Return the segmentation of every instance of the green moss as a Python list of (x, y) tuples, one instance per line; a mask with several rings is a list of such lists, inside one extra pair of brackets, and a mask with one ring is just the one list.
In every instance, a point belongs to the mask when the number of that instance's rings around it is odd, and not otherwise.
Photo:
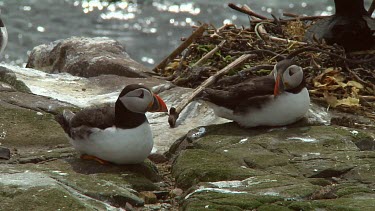
[(122, 176), (123, 180), (122, 183), (125, 181), (130, 184), (131, 188), (138, 191), (150, 191), (159, 190), (159, 187), (157, 186), (149, 180), (144, 177), (143, 175), (135, 174), (124, 174), (126, 175)]
[(313, 206), (312, 206), (311, 202), (297, 201), (298, 202), (293, 202), (287, 207), (289, 208), (296, 211), (308, 211), (313, 210)]
[(330, 185), (333, 183), (327, 179), (321, 178), (309, 178), (307, 179), (311, 184), (315, 185), (324, 186)]
[[(197, 193), (190, 197), (185, 203), (190, 204), (190, 207), (204, 207), (209, 204), (208, 208), (219, 207), (221, 211), (222, 206), (223, 207), (240, 208), (240, 210), (251, 210), (255, 209), (264, 204), (269, 203), (273, 203), (284, 199), (280, 197), (263, 195), (263, 196), (248, 194), (232, 194), (228, 193), (208, 192), (203, 192), (201, 193)], [(194, 204), (194, 206), (191, 205)]]
[(369, 134), (363, 131), (357, 130), (355, 130), (359, 133), (351, 133), (351, 135), (353, 139), (353, 141), (360, 150), (367, 151), (371, 151), (375, 150), (375, 141), (373, 137)]
[(225, 211), (240, 211), (244, 210), (239, 207), (226, 205), (218, 205), (213, 203), (202, 201), (192, 201), (192, 202), (184, 204), (182, 207), (182, 210), (187, 211), (218, 211), (216, 210)]
[(7, 195), (1, 194), (0, 197), (1, 201), (0, 206), (0, 210), (11, 210), (15, 211), (32, 210), (48, 211), (49, 210), (88, 210), (88, 208), (81, 202), (77, 199), (73, 197), (67, 192), (63, 190), (56, 188), (52, 187), (36, 188), (30, 188), (26, 190), (22, 191), (13, 189), (8, 187), (5, 192), (16, 192), (16, 195)]
[(241, 168), (238, 164), (234, 162), (230, 159), (222, 155), (202, 150), (197, 149), (195, 150), (187, 150), (181, 153), (174, 164), (172, 170), (172, 174), (176, 179), (177, 186), (186, 189), (200, 182), (227, 180), (244, 179), (256, 175), (265, 174), (262, 172), (251, 169), (247, 169)]
[(50, 146), (55, 146), (63, 143), (67, 143), (67, 141), (63, 131), (59, 124), (55, 121), (53, 115), (47, 113), (43, 113), (43, 115), (37, 115), (37, 112), (29, 110), (19, 109), (11, 109), (5, 108), (0, 106), (0, 122), (1, 128), (6, 134), (4, 139), (2, 139), (2, 144), (8, 147), (15, 147)]
[(286, 207), (274, 204), (267, 204), (269, 205), (264, 205), (258, 208), (257, 211), (290, 211), (292, 210)]
[(284, 166), (288, 164), (289, 160), (289, 156), (283, 155), (284, 154), (268, 153), (253, 153), (249, 154), (247, 151), (247, 156), (243, 158), (245, 162), (249, 167), (253, 168), (256, 168), (265, 169), (269, 167), (280, 166)]
[(0, 81), (1, 81), (8, 84), (17, 90), (21, 92), (31, 93), (30, 89), (25, 85), (25, 83), (19, 80), (17, 80), (16, 75), (11, 73), (3, 73), (5, 74), (0, 74)]
[(358, 185), (349, 185), (351, 186), (347, 186), (341, 187), (339, 186), (337, 191), (336, 194), (339, 197), (341, 197), (349, 195), (356, 193), (374, 193), (374, 191), (367, 187), (362, 186)]
[(338, 199), (313, 201), (311, 202), (314, 207), (327, 209), (325, 210), (330, 211), (370, 211), (374, 210), (375, 204), (375, 200), (373, 199), (356, 199), (344, 198), (340, 198)]

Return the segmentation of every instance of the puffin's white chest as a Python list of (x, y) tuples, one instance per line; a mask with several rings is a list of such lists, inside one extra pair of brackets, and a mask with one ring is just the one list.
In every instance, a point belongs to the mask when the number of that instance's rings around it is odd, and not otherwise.
[(247, 113), (241, 114), (234, 114), (232, 110), (222, 107), (217, 106), (213, 106), (215, 114), (221, 117), (233, 120), (239, 124), (244, 127), (269, 126), (280, 126), (290, 124), (295, 122), (302, 118), (307, 112), (309, 108), (310, 103), (310, 99), (308, 91), (305, 87), (302, 91), (296, 94), (285, 92), (281, 94), (277, 97), (270, 96), (270, 101), (266, 104), (265, 104), (260, 108), (250, 108)]
[(147, 121), (141, 125), (135, 128), (129, 129), (120, 129), (115, 127), (107, 128), (103, 130), (95, 128), (93, 133), (87, 139), (79, 140), (70, 140), (75, 149), (76, 149), (81, 153), (95, 156), (104, 160), (119, 164), (133, 164), (143, 162), (151, 152), (153, 145), (153, 141), (151, 129)]

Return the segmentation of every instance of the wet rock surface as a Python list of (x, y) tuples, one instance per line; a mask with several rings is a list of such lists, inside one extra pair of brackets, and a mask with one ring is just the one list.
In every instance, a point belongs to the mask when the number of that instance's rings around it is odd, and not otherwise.
[(76, 76), (89, 77), (98, 76), (104, 74), (110, 74), (131, 77), (147, 77), (152, 73), (147, 68), (130, 58), (125, 49), (119, 42), (105, 37), (97, 37), (93, 38), (83, 37), (72, 37), (70, 38), (56, 41), (38, 46), (33, 49), (29, 57), (26, 67), (42, 70), (51, 73), (66, 72)]
[[(141, 83), (151, 88), (163, 98), (169, 107), (175, 106), (190, 94), (193, 90), (174, 86), (165, 81), (151, 77), (135, 78), (113, 75), (102, 75), (86, 78), (63, 73), (47, 73), (32, 69), (0, 64), (0, 210), (187, 210), (352, 210), (375, 210), (374, 176), (375, 172), (374, 158), (375, 140), (374, 122), (365, 117), (337, 112), (327, 112), (326, 108), (313, 104), (304, 120), (287, 127), (243, 129), (225, 119), (217, 118), (206, 104), (198, 101), (190, 103), (180, 115), (176, 128), (171, 129), (167, 122), (168, 114), (147, 114), (154, 135), (155, 147), (149, 159), (139, 165), (100, 165), (93, 161), (82, 160), (68, 142), (62, 130), (52, 116), (66, 108), (78, 110), (84, 107), (106, 103), (113, 103), (124, 86), (131, 83)], [(44, 67), (53, 72), (53, 65)]]
[[(47, 97), (20, 91), (14, 88), (0, 91), (0, 204), (0, 210), (121, 210), (126, 206), (135, 208), (144, 207), (145, 210), (153, 210), (147, 208), (147, 204), (162, 207), (158, 198), (143, 198), (141, 192), (148, 192), (152, 197), (154, 191), (159, 192), (166, 188), (166, 186), (159, 187), (162, 178), (155, 164), (148, 160), (141, 164), (121, 166), (115, 165), (101, 165), (93, 161), (81, 160), (78, 154), (70, 145), (62, 129), (54, 119), (54, 114), (58, 113), (67, 108), (74, 110), (79, 110), (79, 108), (69, 103)], [(13, 80), (19, 80), (15, 76)], [(10, 88), (9, 84), (3, 83)]]
[[(184, 190), (184, 194), (180, 204), (183, 210), (253, 210), (314, 210), (318, 209), (331, 210), (371, 210), (375, 209), (374, 196), (374, 187), (375, 181), (373, 175), (375, 170), (374, 161), (374, 151), (370, 149), (374, 140), (374, 130), (361, 130), (338, 126), (316, 126), (308, 125), (302, 126), (297, 124), (281, 128), (240, 129), (234, 122), (204, 127), (205, 133), (200, 137), (195, 136), (203, 128), (198, 128), (188, 133), (186, 137), (181, 139), (172, 146), (169, 152), (172, 161), (172, 174), (176, 181), (176, 186)], [(358, 142), (367, 143), (365, 147), (358, 147)]]

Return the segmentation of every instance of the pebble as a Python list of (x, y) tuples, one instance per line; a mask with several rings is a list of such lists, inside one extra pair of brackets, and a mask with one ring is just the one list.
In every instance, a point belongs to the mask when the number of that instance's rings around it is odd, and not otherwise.
[(183, 190), (179, 188), (174, 188), (176, 189), (172, 189), (170, 192), (171, 197), (181, 196), (183, 194)]
[(153, 153), (149, 155), (148, 158), (148, 159), (157, 164), (163, 163), (168, 161), (167, 157), (162, 154), (157, 153)]
[(9, 160), (11, 156), (10, 155), (10, 151), (9, 149), (4, 147), (0, 147), (0, 159), (4, 159)]
[(144, 191), (140, 192), (141, 199), (142, 198), (143, 198), (146, 205), (147, 204), (154, 204), (158, 202), (157, 197), (153, 192), (149, 191)]

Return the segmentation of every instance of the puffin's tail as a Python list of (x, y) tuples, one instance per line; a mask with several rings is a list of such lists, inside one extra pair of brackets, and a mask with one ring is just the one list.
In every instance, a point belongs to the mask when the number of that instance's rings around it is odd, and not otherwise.
[(76, 115), (71, 111), (69, 110), (62, 110), (64, 111), (60, 114), (55, 115), (55, 119), (61, 126), (65, 132), (66, 133), (70, 136), (71, 132), (70, 134), (70, 127), (71, 129), (70, 124), (71, 119)]

